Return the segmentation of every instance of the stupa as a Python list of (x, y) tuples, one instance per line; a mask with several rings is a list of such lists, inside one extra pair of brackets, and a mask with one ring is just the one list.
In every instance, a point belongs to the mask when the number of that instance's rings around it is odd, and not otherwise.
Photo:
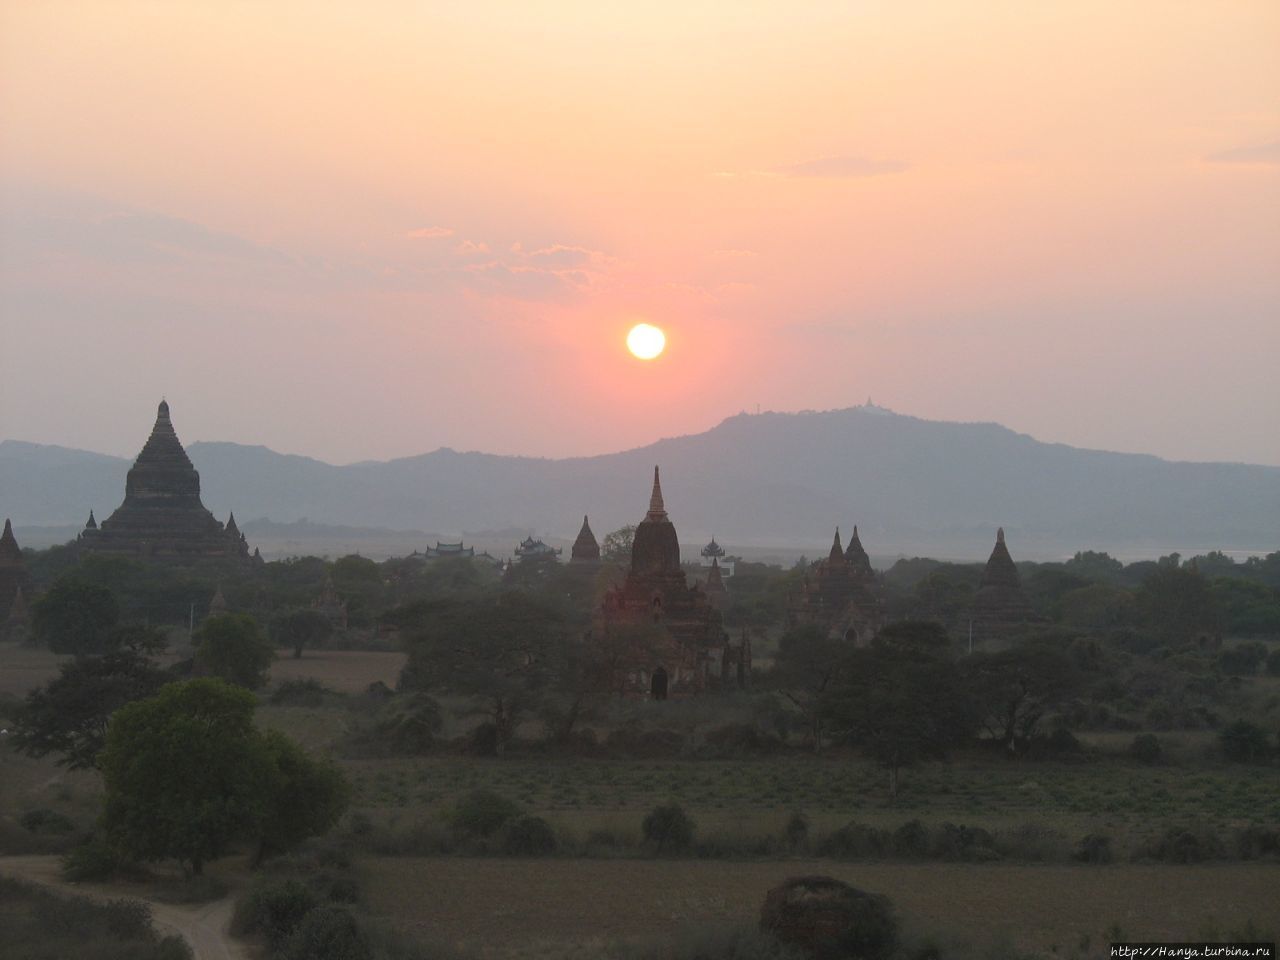
[(161, 400), (151, 434), (127, 475), (124, 502), (106, 519), (95, 525), (92, 515), (77, 541), (81, 549), (89, 552), (187, 562), (208, 558), (249, 559), (249, 548), (232, 515), (225, 528), (201, 502), (199, 476), (173, 429), (168, 402)]
[(14, 536), (10, 520), (6, 518), (0, 540), (0, 627), (6, 623), (12, 607), (16, 604), (25, 612), (25, 605), (22, 598), (23, 591), (30, 591), (30, 579), (21, 550)]
[(999, 528), (993, 550), (986, 565), (973, 605), (973, 632), (978, 639), (999, 639), (1017, 631), (1036, 618), (1022, 591), (1018, 572), (1006, 545), (1003, 528)]
[(831, 637), (844, 639), (857, 646), (868, 646), (883, 624), (884, 618), (877, 580), (855, 526), (847, 549), (843, 548), (838, 526), (835, 531), (828, 557), (813, 564), (806, 574), (798, 592), (790, 598), (787, 614), (788, 625), (813, 624), (824, 630)]

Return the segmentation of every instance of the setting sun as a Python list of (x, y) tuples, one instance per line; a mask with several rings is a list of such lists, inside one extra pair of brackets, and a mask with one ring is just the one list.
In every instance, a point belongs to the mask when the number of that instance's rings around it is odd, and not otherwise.
[(647, 360), (655, 359), (662, 353), (665, 347), (665, 335), (661, 329), (651, 324), (642, 323), (632, 327), (627, 336), (627, 347), (634, 356), (640, 359)]

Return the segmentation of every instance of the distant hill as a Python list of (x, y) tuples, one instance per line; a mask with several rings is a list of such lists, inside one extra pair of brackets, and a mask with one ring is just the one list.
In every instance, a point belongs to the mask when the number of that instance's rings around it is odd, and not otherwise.
[[(586, 512), (598, 536), (644, 516), (653, 466), (660, 463), (668, 510), (686, 544), (704, 541), (714, 533), (725, 546), (783, 547), (828, 544), (833, 527), (859, 525), (864, 544), (873, 554), (914, 553), (982, 558), (990, 548), (997, 525), (1006, 527), (1015, 556), (1028, 559), (1093, 548), (1117, 551), (1228, 548), (1267, 551), (1280, 549), (1280, 468), (1239, 464), (1170, 462), (1151, 456), (1094, 451), (1041, 442), (998, 425), (927, 421), (868, 406), (835, 411), (733, 416), (703, 434), (666, 439), (636, 450), (594, 457), (553, 460), (439, 450), (411, 458), (340, 466), (233, 443), (193, 443), (187, 448), (201, 476), (204, 502), (223, 520), (232, 508), (242, 523), (259, 518), (405, 530), (457, 532), (508, 527), (571, 540)], [(0, 441), (0, 515), (12, 515), (16, 526), (81, 524), (92, 506), (101, 520), (121, 502), (128, 460), (55, 447)]]

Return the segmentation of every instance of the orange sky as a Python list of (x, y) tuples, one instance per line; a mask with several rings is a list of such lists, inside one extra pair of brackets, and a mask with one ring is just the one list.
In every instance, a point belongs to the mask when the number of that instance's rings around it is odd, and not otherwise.
[[(739, 410), (828, 408), (875, 400), (919, 417), (998, 421), (1048, 440), (1194, 459), (1280, 460), (1280, 6), (1275, 3), (696, 3), (480, 3), (6, 2), (0, 12), (0, 435), (132, 455), (142, 443), (159, 394), (169, 396), (182, 439), (232, 439), (341, 462), (417, 453), (439, 446), (545, 455), (605, 452), (708, 427)], [(668, 354), (648, 366), (625, 355), (625, 329), (641, 318), (667, 329)]]

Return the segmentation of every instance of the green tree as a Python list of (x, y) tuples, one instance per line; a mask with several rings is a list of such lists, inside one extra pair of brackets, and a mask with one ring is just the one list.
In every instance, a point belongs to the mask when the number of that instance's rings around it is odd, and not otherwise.
[(74, 769), (92, 768), (105, 743), (109, 717), (127, 703), (153, 695), (166, 681), (169, 676), (136, 650), (125, 648), (97, 657), (82, 657), (61, 666), (59, 676), (44, 686), (29, 693), (18, 711), (13, 730), (15, 747), (29, 756), (41, 757), (51, 753), (61, 754), (58, 764)]
[(1220, 628), (1220, 612), (1209, 582), (1194, 566), (1177, 566), (1177, 554), (1160, 559), (1156, 568), (1143, 582), (1138, 592), (1138, 605), (1148, 625), (1161, 639), (1170, 644), (1181, 644), (1192, 640), (1201, 633), (1216, 633)]
[(780, 639), (772, 670), (768, 678), (769, 685), (798, 711), (809, 733), (815, 754), (821, 751), (825, 734), (824, 726), (826, 717), (823, 707), (823, 699), (836, 681), (850, 648), (849, 643), (842, 638), (833, 638), (828, 632), (813, 624), (804, 624), (788, 630)]
[(1049, 641), (1030, 641), (1000, 652), (979, 654), (965, 660), (963, 674), (959, 682), (966, 684), (978, 699), (983, 724), (991, 737), (1003, 745), (1010, 754), (1018, 753), (1037, 732), (1040, 722), (1049, 711), (1074, 696), (1081, 688), (1085, 679), (1076, 664), (1060, 643)]
[(629, 566), (636, 529), (635, 524), (629, 524), (605, 535), (601, 544), (601, 557), (604, 561), (625, 567)]
[(70, 654), (96, 654), (106, 651), (108, 638), (119, 622), (120, 612), (114, 594), (107, 588), (73, 578), (59, 579), (34, 605), (32, 625), (35, 640), (46, 645), (55, 653)]
[(566, 640), (562, 619), (556, 611), (523, 592), (510, 592), (491, 599), (432, 601), (401, 610), (387, 619), (401, 626), (409, 658), (401, 677), (401, 687), (408, 690), (440, 691), (469, 699), (476, 712), (487, 716), (497, 731), (497, 750), (500, 755), (513, 735), (520, 718), (539, 703), (555, 678), (560, 675), (566, 658)]
[(178, 859), (200, 875), (205, 863), (221, 855), (233, 841), (251, 836), (267, 816), (275, 784), (270, 754), (253, 726), (254, 697), (248, 692), (215, 679), (205, 678), (167, 685), (154, 697), (123, 706), (112, 719), (101, 761), (105, 791), (102, 826), (110, 842), (124, 853), (141, 860)]
[(258, 689), (266, 683), (268, 669), (275, 659), (275, 651), (252, 617), (241, 614), (226, 614), (208, 618), (196, 631), (192, 639), (196, 647), (195, 662), (208, 673), (249, 689)]
[(333, 627), (329, 619), (316, 610), (308, 608), (292, 608), (278, 613), (271, 619), (268, 629), (270, 639), (277, 647), (287, 647), (293, 649), (295, 659), (301, 659), (303, 648), (310, 647), (321, 647), (332, 634)]
[(309, 837), (323, 834), (336, 824), (347, 808), (350, 797), (350, 786), (340, 770), (328, 762), (313, 758), (300, 746), (279, 731), (269, 730), (259, 735), (274, 772), (273, 796), (257, 829), (258, 841), (255, 861), (293, 849)]
[(112, 718), (100, 759), (105, 791), (101, 823), (106, 840), (125, 856), (142, 860), (177, 859), (196, 874), (238, 840), (255, 842), (259, 855), (283, 851), (333, 825), (344, 811), (349, 790), (342, 776), (330, 765), (312, 759), (280, 733), (258, 731), (253, 722), (255, 699), (248, 691), (210, 677), (166, 685), (153, 697), (125, 705)]

